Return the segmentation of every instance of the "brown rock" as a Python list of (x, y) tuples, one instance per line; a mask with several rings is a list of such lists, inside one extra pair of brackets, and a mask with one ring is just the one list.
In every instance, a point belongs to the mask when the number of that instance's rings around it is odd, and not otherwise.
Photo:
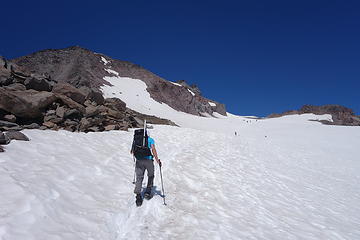
[(0, 120), (0, 127), (15, 127), (19, 125), (17, 124), (12, 122)]
[(0, 88), (0, 109), (2, 109), (13, 114), (18, 117), (29, 118), (37, 118), (42, 116), (42, 112), (45, 108), (56, 100), (56, 96), (52, 93), (48, 92), (38, 92), (33, 90), (19, 91), (13, 91), (5, 90), (4, 88)]
[(100, 91), (95, 88), (91, 88), (84, 86), (83, 86), (79, 88), (79, 92), (80, 91), (87, 97), (85, 98), (94, 102), (98, 105), (100, 105), (104, 103), (104, 98), (101, 91)]
[(94, 106), (93, 105), (91, 100), (86, 100), (84, 103), (84, 104), (86, 107), (90, 106)]
[(63, 118), (56, 117), (51, 119), (48, 121), (54, 122), (52, 123), (58, 124), (62, 122), (63, 120)]
[(55, 94), (57, 95), (55, 96), (71, 109), (76, 109), (83, 114), (85, 114), (85, 107), (84, 107), (78, 103), (74, 101), (70, 98), (66, 96), (62, 95)]
[(40, 125), (36, 123), (32, 123), (28, 125), (23, 125), (23, 128), (26, 129), (39, 129), (40, 127)]
[(73, 120), (76, 119), (80, 120), (82, 117), (83, 116), (81, 112), (80, 112), (76, 109), (69, 109), (71, 110), (67, 110), (64, 115), (64, 118), (68, 118)]
[(57, 94), (64, 95), (70, 98), (74, 101), (80, 104), (84, 104), (86, 98), (85, 94), (84, 94), (75, 87), (69, 84), (65, 83), (59, 83), (55, 85), (52, 91), (52, 92)]
[(0, 129), (4, 131), (19, 131), (23, 130), (23, 127), (21, 126), (17, 126), (13, 127), (1, 127)]
[(55, 115), (56, 113), (56, 111), (51, 109), (50, 111), (49, 109), (46, 113), (46, 115)]
[(64, 118), (65, 111), (66, 111), (64, 107), (62, 106), (58, 106), (60, 107), (57, 107), (56, 111), (56, 115), (61, 118)]
[(19, 83), (14, 83), (12, 84), (11, 84), (5, 87), (5, 89), (16, 91), (15, 90), (21, 91), (25, 91), (26, 89), (26, 88), (23, 84)]
[(5, 133), (9, 138), (10, 140), (14, 140), (29, 141), (29, 138), (24, 134), (18, 131), (9, 131)]
[(80, 131), (84, 131), (91, 126), (91, 125), (90, 121), (86, 118), (82, 118), (80, 122)]
[(99, 108), (91, 105), (91, 106), (86, 107), (85, 112), (85, 117), (91, 117), (96, 115), (100, 113)]
[[(11, 71), (5, 67), (6, 63), (6, 61), (5, 59), (1, 62), (0, 67), (0, 86), (6, 86), (12, 83), (13, 81), (13, 79), (11, 77)], [(0, 59), (4, 59), (2, 58), (0, 58)]]
[(65, 127), (66, 126), (75, 126), (79, 124), (75, 121), (68, 119), (64, 122)]
[(122, 112), (116, 111), (109, 108), (107, 112), (109, 116), (114, 117), (116, 119), (120, 119), (124, 117), (124, 113)]
[(56, 118), (56, 115), (46, 115), (43, 120), (45, 122), (51, 121), (52, 120)]
[(105, 126), (105, 131), (118, 130), (119, 130), (119, 126), (115, 125), (107, 125), (109, 126)]
[(56, 125), (52, 122), (44, 122), (43, 125), (44, 126), (47, 128), (52, 128)]
[(25, 85), (27, 89), (33, 89), (39, 91), (50, 91), (52, 90), (52, 86), (51, 82), (47, 79), (43, 77), (40, 78), (32, 76), (31, 77), (27, 77), (24, 82), (24, 86)]
[(98, 127), (93, 126), (95, 127), (91, 127), (86, 130), (89, 132), (99, 132), (100, 130), (100, 128)]
[(108, 98), (106, 99), (105, 100), (105, 106), (106, 106), (111, 109), (117, 111), (125, 111), (126, 109), (126, 104), (124, 102), (117, 98)]
[(4, 118), (4, 120), (10, 122), (15, 123), (16, 121), (16, 116), (12, 115), (5, 115)]

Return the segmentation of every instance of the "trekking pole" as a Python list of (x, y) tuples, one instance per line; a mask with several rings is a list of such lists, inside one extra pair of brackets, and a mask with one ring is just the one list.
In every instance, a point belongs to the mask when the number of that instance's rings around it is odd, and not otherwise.
[(161, 182), (162, 186), (163, 198), (164, 205), (166, 205), (165, 200), (165, 195), (163, 182), (162, 171), (161, 169), (163, 168), (159, 165), (160, 169)]
[(135, 180), (136, 170), (136, 162), (134, 157), (133, 155), (134, 165), (134, 171), (133, 182), (131, 183), (135, 184)]

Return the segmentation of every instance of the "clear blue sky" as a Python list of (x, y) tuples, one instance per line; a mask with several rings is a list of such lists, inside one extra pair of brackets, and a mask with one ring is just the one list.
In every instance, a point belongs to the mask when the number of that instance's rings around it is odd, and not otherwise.
[(182, 79), (198, 85), (206, 97), (225, 103), (229, 112), (238, 114), (263, 116), (275, 112), (298, 108), (305, 104), (340, 104), (351, 108), (360, 115), (360, 1), (270, 1), (266, 0), (226, 1), (135, 1), (66, 1), (1, 1), (1, 20), (0, 54), (10, 59), (48, 48), (61, 48), (77, 45), (105, 54), (117, 59), (127, 60), (138, 64), (168, 80), (174, 81)]

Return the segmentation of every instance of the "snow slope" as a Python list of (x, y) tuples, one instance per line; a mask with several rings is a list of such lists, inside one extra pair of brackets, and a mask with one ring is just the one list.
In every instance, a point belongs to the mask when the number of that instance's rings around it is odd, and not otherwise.
[(133, 186), (133, 160), (129, 153), (133, 132), (78, 133), (31, 130), (23, 131), (31, 138), (30, 142), (15, 141), (6, 147), (6, 152), (0, 155), (0, 207), (0, 239), (196, 239), (360, 239), (360, 202), (359, 176), (360, 164), (358, 158), (360, 151), (357, 147), (360, 137), (360, 128), (327, 126), (288, 117), (289, 118), (247, 124), (237, 135), (166, 126), (155, 126), (151, 134), (155, 138), (159, 154), (164, 164), (163, 171), (167, 206), (162, 205), (161, 191), (158, 168), (156, 166), (155, 197), (139, 208), (134, 205)]
[[(235, 131), (240, 131), (244, 126), (248, 127), (248, 123), (259, 123), (256, 120), (234, 115), (229, 113), (227, 117), (214, 113), (215, 118), (209, 118), (197, 116), (178, 111), (175, 110), (165, 103), (160, 103), (151, 98), (149, 92), (146, 91), (147, 86), (142, 80), (123, 77), (112, 76), (114, 77), (104, 77), (105, 80), (109, 82), (112, 86), (104, 85), (101, 90), (103, 91), (104, 97), (116, 97), (122, 100), (126, 103), (127, 107), (134, 110), (145, 114), (152, 115), (171, 120), (179, 126), (201, 130), (232, 133)], [(305, 114), (294, 119), (304, 119), (304, 121), (311, 119), (314, 120), (332, 120), (330, 115), (319, 116), (311, 114)], [(116, 76), (118, 72), (113, 71)]]
[(166, 105), (152, 100), (143, 82), (135, 79), (115, 77), (105, 77), (114, 85), (102, 88), (107, 98), (117, 96), (126, 102), (127, 106), (137, 111), (170, 119), (182, 127), (155, 126), (151, 133), (156, 142), (158, 152), (163, 164), (163, 173), (167, 206), (162, 204), (159, 170), (156, 165), (155, 194), (153, 199), (145, 202), (141, 208), (135, 207), (132, 181), (134, 166), (129, 150), (133, 133), (118, 131), (98, 133), (74, 133), (62, 131), (25, 130), (25, 134), (31, 138), (30, 142), (13, 141), (0, 156), (0, 240), (100, 239), (104, 240), (137, 239), (360, 239), (360, 164), (359, 159), (360, 127), (326, 126), (308, 119), (331, 119), (330, 115), (316, 116), (311, 114), (287, 116), (280, 118), (260, 120), (228, 114), (228, 116), (200, 117), (178, 112)]

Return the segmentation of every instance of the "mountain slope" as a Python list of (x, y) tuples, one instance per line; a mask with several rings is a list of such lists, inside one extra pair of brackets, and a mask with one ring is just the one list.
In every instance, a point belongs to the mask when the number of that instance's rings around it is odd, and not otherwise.
[(78, 87), (85, 86), (99, 88), (102, 86), (110, 85), (103, 77), (111, 77), (117, 74), (118, 76), (141, 80), (146, 84), (146, 88), (152, 98), (159, 103), (164, 103), (178, 111), (189, 113), (195, 115), (200, 115), (203, 113), (212, 114), (216, 112), (222, 115), (226, 115), (225, 105), (212, 101), (215, 105), (208, 104), (210, 100), (198, 94), (199, 92), (193, 93), (189, 87), (174, 84), (154, 74), (138, 65), (125, 61), (116, 60), (102, 54), (98, 54), (86, 49), (76, 46), (63, 49), (50, 49), (37, 52), (26, 56), (11, 60), (11, 63), (18, 65), (24, 71), (31, 73), (43, 74), (49, 76), (59, 82), (66, 82)]
[(243, 124), (238, 137), (231, 134), (205, 131), (167, 126), (155, 126), (151, 133), (155, 139), (160, 157), (164, 163), (163, 172), (167, 206), (163, 206), (160, 194), (161, 186), (157, 167), (155, 182), (156, 189), (154, 198), (139, 208), (135, 208), (132, 182), (133, 174), (133, 160), (129, 154), (132, 132), (115, 131), (104, 133), (78, 133), (30, 130), (24, 132), (31, 138), (31, 142), (15, 142), (7, 146), (7, 151), (0, 156), (0, 172), (1, 194), (0, 239), (215, 239), (356, 239), (360, 237), (359, 179), (358, 174), (360, 167), (357, 157), (360, 152), (355, 146), (360, 138), (360, 129), (356, 127), (325, 126), (317, 122), (303, 121), (315, 115), (299, 116), (291, 116)]

